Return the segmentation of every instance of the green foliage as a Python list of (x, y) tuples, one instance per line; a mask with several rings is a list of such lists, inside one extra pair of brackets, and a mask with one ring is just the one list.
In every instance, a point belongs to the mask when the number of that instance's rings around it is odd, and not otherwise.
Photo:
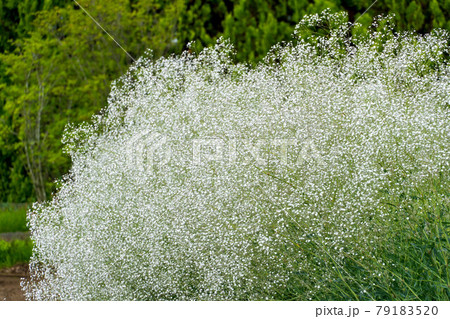
[(0, 208), (0, 233), (13, 232), (21, 232), (28, 231), (26, 220), (27, 209), (24, 205), (16, 207), (9, 205), (8, 206)]
[(13, 40), (19, 38), (26, 37), (29, 32), (33, 30), (33, 21), (37, 12), (44, 10), (49, 10), (57, 6), (63, 6), (72, 1), (68, 0), (0, 0), (0, 52), (6, 50), (10, 50)]
[(32, 247), (33, 245), (31, 240), (15, 240), (11, 242), (0, 240), (0, 268), (9, 267), (13, 266), (20, 263), (24, 263), (28, 262), (31, 256), (32, 252)]
[(419, 5), (414, 1), (411, 1), (406, 10), (406, 20), (409, 26), (410, 25), (415, 30), (420, 30), (423, 25), (425, 17), (424, 16), (422, 12), (421, 6)]
[[(446, 9), (442, 8), (441, 10), (441, 7), (438, 2), (437, 0), (433, 0), (430, 2), (430, 6), (429, 6), (432, 17), (432, 24), (433, 28), (445, 28), (449, 29), (450, 28), (450, 24), (446, 19), (443, 11), (441, 11)], [(450, 1), (446, 0), (447, 4), (450, 4)], [(449, 13), (448, 7), (447, 10), (447, 14)]]
[(429, 32), (431, 29), (436, 27), (449, 29), (450, 25), (446, 18), (450, 15), (450, 2), (447, 0), (416, 0), (412, 1), (396, 0), (387, 0), (383, 1), (378, 1), (376, 8), (377, 13), (382, 13), (384, 9), (389, 9), (388, 13), (395, 13), (396, 17), (396, 23), (402, 30), (415, 30), (419, 32)]
[[(0, 55), (0, 59), (5, 68), (6, 81), (1, 84), (0, 99), (3, 103), (0, 121), (0, 145), (8, 162), (18, 161), (23, 167), (16, 167), (14, 173), (25, 167), (29, 180), (24, 186), (32, 184), (35, 197), (40, 201), (44, 200), (54, 187), (53, 181), (69, 170), (69, 159), (61, 153), (61, 136), (66, 124), (70, 122), (77, 123), (87, 120), (105, 104), (110, 82), (120, 74), (124, 73), (131, 61), (115, 43), (105, 37), (102, 30), (93, 26), (93, 22), (80, 10), (69, 7), (40, 11), (33, 22), (34, 29), (30, 32), (28, 37), (17, 39), (14, 43), (14, 51)], [(123, 44), (136, 57), (141, 55), (150, 46), (158, 56), (171, 52), (174, 29), (182, 2), (178, 1), (167, 3), (162, 9), (160, 2), (142, 1), (130, 7), (127, 1), (102, 3), (85, 1), (81, 4), (87, 7), (91, 14)], [(13, 171), (4, 170), (2, 174), (2, 188), (8, 193), (8, 187), (12, 187)], [(25, 199), (21, 192), (13, 195), (4, 195), (4, 200), (20, 198)], [(154, 17), (153, 21), (147, 22), (149, 13)], [(128, 39), (129, 34), (135, 35)]]
[(184, 49), (187, 42), (196, 40), (195, 49), (199, 51), (202, 48), (213, 44), (223, 31), (223, 21), (227, 13), (230, 9), (232, 5), (232, 1), (219, 1), (215, 0), (209, 1), (196, 0), (194, 1), (185, 1), (185, 6), (180, 18), (179, 24), (177, 28), (178, 54), (183, 47)]

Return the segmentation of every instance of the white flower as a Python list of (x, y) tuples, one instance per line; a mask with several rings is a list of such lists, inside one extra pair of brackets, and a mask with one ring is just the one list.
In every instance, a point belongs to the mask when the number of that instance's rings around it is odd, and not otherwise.
[[(107, 107), (90, 125), (68, 129), (64, 139), (74, 165), (60, 189), (50, 202), (35, 206), (29, 220), (35, 246), (30, 265), (31, 279), (26, 288), (28, 298), (40, 300), (257, 299), (271, 299), (300, 271), (310, 271), (320, 264), (310, 256), (330, 257), (339, 264), (346, 254), (361, 255), (371, 251), (388, 227), (392, 213), (387, 203), (389, 196), (400, 195), (404, 188), (419, 186), (427, 177), (449, 169), (449, 98), (449, 64), (439, 63), (447, 53), (448, 34), (442, 31), (425, 36), (383, 34), (373, 31), (364, 37), (347, 39), (344, 30), (348, 25), (343, 21), (328, 37), (317, 38), (316, 46), (300, 39), (297, 44), (276, 47), (264, 62), (253, 69), (241, 64), (232, 64), (232, 45), (225, 40), (195, 56), (187, 53), (177, 57), (161, 58), (155, 62), (142, 58), (112, 88)], [(329, 279), (327, 272), (318, 270), (304, 280), (313, 280), (317, 290)], [(315, 15), (302, 22), (305, 27), (319, 23), (323, 16)], [(341, 21), (343, 16), (326, 13), (325, 18)], [(193, 141), (199, 145), (193, 162)]]

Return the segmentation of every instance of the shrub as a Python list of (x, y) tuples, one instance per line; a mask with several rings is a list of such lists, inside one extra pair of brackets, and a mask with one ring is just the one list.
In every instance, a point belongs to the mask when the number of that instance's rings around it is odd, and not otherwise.
[[(167, 300), (256, 299), (324, 299), (328, 298), (357, 299), (390, 298), (361, 286), (364, 280), (374, 283), (379, 273), (366, 277), (363, 259), (386, 264), (386, 272), (397, 267), (383, 258), (396, 251), (395, 235), (404, 241), (405, 217), (416, 223), (426, 214), (423, 207), (409, 210), (409, 195), (414, 190), (428, 189), (430, 181), (442, 175), (448, 180), (449, 166), (449, 100), (448, 33), (439, 29), (425, 36), (408, 33), (397, 34), (389, 27), (389, 20), (377, 20), (369, 34), (360, 33), (356, 25), (350, 38), (345, 15), (325, 13), (304, 18), (296, 30), (296, 42), (276, 45), (261, 64), (254, 68), (233, 63), (233, 46), (224, 40), (196, 55), (188, 53), (154, 61), (143, 57), (112, 88), (107, 108), (89, 124), (68, 128), (65, 137), (66, 148), (73, 160), (73, 167), (50, 202), (35, 205), (28, 219), (35, 246), (30, 264), (31, 278), (26, 287), (28, 299), (88, 300), (159, 299)], [(383, 274), (383, 287), (391, 288), (396, 273)], [(329, 31), (319, 36), (313, 31), (326, 25)], [(412, 225), (410, 231), (420, 233), (418, 226)]]
[(13, 266), (19, 263), (24, 263), (28, 262), (32, 253), (32, 244), (31, 240), (14, 240), (10, 242), (2, 240), (0, 240), (0, 268)]

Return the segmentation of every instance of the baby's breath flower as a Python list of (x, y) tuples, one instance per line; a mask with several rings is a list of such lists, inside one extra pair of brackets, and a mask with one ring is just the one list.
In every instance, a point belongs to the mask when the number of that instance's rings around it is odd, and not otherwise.
[[(224, 40), (196, 55), (186, 52), (179, 56), (153, 60), (141, 58), (126, 75), (114, 83), (105, 110), (89, 124), (67, 128), (64, 141), (74, 165), (51, 202), (34, 205), (28, 219), (35, 248), (30, 262), (31, 278), (26, 287), (27, 298), (39, 300), (162, 300), (273, 299), (295, 275), (315, 282), (309, 286), (319, 290), (333, 278), (322, 268), (332, 266), (323, 261), (332, 258), (338, 265), (347, 256), (370, 256), (375, 243), (381, 238), (391, 218), (386, 201), (392, 194), (400, 194), (404, 188), (418, 186), (429, 176), (449, 171), (449, 109), (450, 75), (448, 63), (442, 63), (448, 53), (448, 32), (440, 30), (425, 36), (376, 30), (348, 39), (345, 15), (326, 13), (305, 18), (296, 29), (297, 43), (275, 47), (263, 62), (254, 68), (232, 62), (233, 46)], [(330, 20), (330, 34), (307, 39), (300, 38), (307, 28), (321, 23), (325, 19)], [(314, 296), (315, 291), (310, 290), (307, 299)]]

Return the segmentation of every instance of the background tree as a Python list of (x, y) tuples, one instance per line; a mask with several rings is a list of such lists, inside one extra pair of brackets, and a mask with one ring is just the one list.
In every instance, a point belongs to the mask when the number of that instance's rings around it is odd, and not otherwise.
[[(33, 28), (28, 37), (20, 38), (13, 43), (14, 51), (1, 56), (8, 82), (2, 84), (1, 96), (4, 103), (2, 109), (2, 143), (9, 151), (9, 155), (18, 159), (25, 167), (37, 200), (44, 201), (52, 189), (53, 181), (67, 171), (69, 164), (67, 159), (61, 152), (61, 136), (65, 125), (69, 122), (76, 123), (87, 120), (105, 104), (111, 81), (126, 71), (131, 59), (95, 25), (79, 8), (70, 5), (66, 7), (40, 11), (33, 22)], [(105, 28), (136, 57), (143, 54), (146, 48), (154, 48), (156, 53), (160, 55), (170, 52), (178, 14), (182, 6), (182, 1), (168, 3), (163, 7), (154, 1), (142, 1), (132, 5), (127, 1), (104, 2), (84, 1), (82, 4), (96, 19)], [(154, 18), (148, 21), (149, 13)]]

